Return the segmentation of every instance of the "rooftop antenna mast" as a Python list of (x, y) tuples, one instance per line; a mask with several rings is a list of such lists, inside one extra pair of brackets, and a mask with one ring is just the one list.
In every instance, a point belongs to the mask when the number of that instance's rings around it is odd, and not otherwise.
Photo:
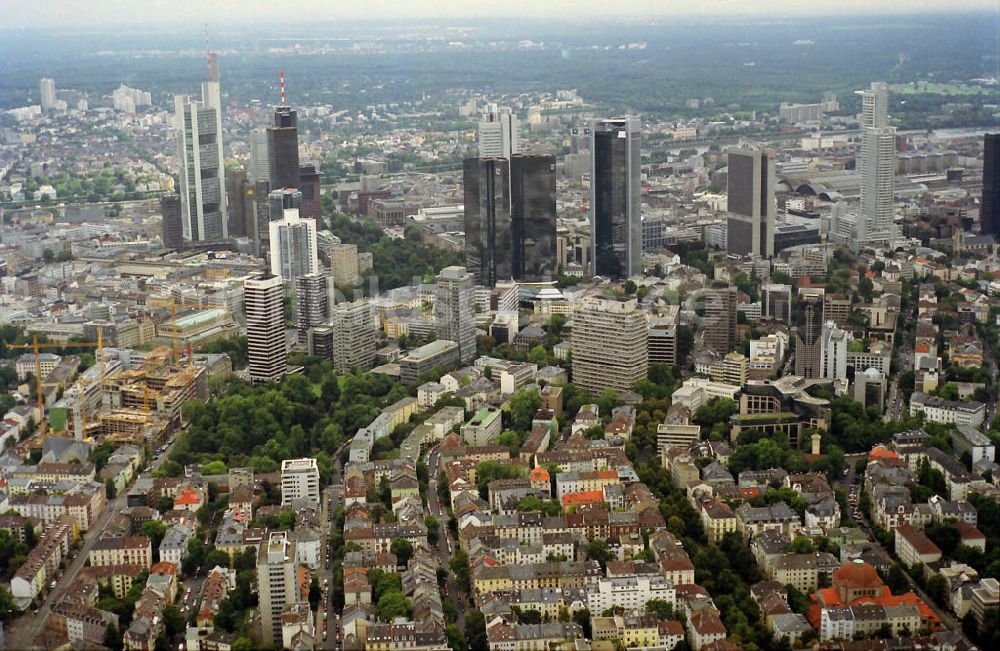
[(282, 108), (286, 105), (285, 98), (285, 90), (284, 71), (279, 71), (280, 79), (281, 104)]
[(204, 24), (204, 39), (206, 58), (206, 65), (209, 77), (210, 80), (212, 71), (211, 55), (209, 47), (209, 39), (208, 26), (206, 21)]

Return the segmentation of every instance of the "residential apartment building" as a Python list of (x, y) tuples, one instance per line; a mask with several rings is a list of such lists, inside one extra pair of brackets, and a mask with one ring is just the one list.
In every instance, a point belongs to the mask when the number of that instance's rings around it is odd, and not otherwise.
[(93, 545), (88, 555), (88, 559), (91, 566), (140, 565), (147, 568), (152, 567), (152, 548), (150, 539), (146, 536), (103, 537)]
[(315, 505), (319, 504), (320, 495), (318, 466), (315, 458), (301, 458), (282, 460), (281, 473), (282, 506), (289, 506), (293, 500), (304, 499)]

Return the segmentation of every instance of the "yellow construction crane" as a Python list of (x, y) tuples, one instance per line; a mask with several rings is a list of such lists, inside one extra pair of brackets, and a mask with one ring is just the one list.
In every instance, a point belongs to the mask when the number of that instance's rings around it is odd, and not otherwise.
[(35, 362), (35, 375), (37, 398), (37, 405), (39, 413), (39, 422), (40, 442), (44, 442), (47, 435), (43, 386), (43, 378), (41, 372), (41, 349), (50, 349), (54, 348), (63, 349), (73, 347), (96, 347), (101, 379), (103, 380), (105, 371), (103, 351), (103, 327), (97, 326), (97, 342), (69, 342), (65, 344), (51, 343), (39, 343), (37, 335), (33, 337), (32, 344), (8, 345), (10, 349), (28, 349), (33, 351)]
[[(221, 310), (231, 315), (232, 310), (224, 306), (217, 306), (205, 305), (198, 303), (191, 303), (179, 302), (172, 297), (168, 300), (158, 299), (148, 299), (145, 304), (148, 306), (160, 307), (169, 309), (172, 327), (171, 336), (172, 359), (175, 364), (178, 359), (178, 330), (176, 324), (176, 313), (178, 308), (196, 311), (212, 311)], [(188, 363), (189, 367), (193, 365), (193, 355), (190, 351), (189, 345)]]

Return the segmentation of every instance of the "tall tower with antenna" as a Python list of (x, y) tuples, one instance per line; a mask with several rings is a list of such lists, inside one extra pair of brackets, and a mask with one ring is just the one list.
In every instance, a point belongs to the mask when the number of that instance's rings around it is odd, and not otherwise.
[(297, 122), (297, 112), (286, 104), (284, 71), (279, 74), (280, 84), (280, 103), (274, 110), (272, 126), (268, 128), (268, 145), (269, 153), (270, 185), (271, 191), (288, 188), (299, 188), (299, 164)]
[(196, 242), (228, 240), (228, 204), (224, 179), (224, 155), (222, 138), (221, 99), (217, 53), (207, 51), (207, 80), (201, 84), (201, 102), (182, 95), (175, 96), (175, 114), (180, 168), (180, 184), (183, 236), (185, 240)]

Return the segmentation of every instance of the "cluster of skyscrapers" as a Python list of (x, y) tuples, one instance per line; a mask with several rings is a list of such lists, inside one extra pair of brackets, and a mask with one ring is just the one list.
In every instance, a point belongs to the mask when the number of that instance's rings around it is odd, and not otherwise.
[[(559, 272), (556, 263), (556, 161), (553, 155), (520, 153), (517, 132), (517, 118), (508, 110), (489, 105), (479, 126), (479, 157), (464, 162), (464, 196), (466, 265), (479, 283), (491, 286), (502, 280), (538, 281), (553, 279)], [(637, 117), (595, 120), (586, 131), (591, 159), (591, 257), (596, 274), (618, 279), (641, 272), (641, 180), (640, 123)]]

